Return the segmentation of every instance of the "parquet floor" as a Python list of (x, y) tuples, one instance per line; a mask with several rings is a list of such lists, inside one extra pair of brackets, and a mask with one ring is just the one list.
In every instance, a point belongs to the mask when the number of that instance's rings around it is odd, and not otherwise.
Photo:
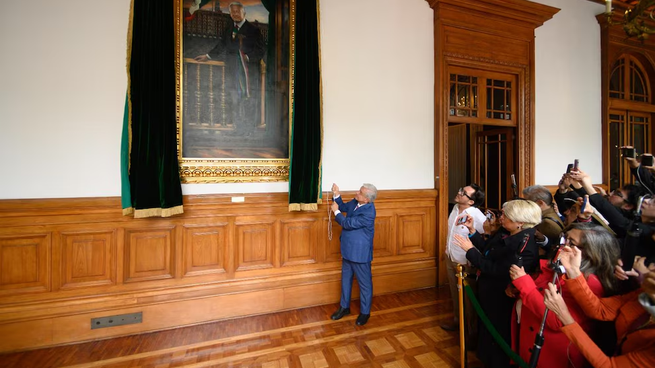
[[(447, 288), (421, 290), (374, 297), (371, 318), (365, 326), (355, 326), (355, 320), (359, 311), (358, 301), (352, 302), (352, 314), (334, 322), (328, 317), (338, 308), (337, 304), (312, 307), (266, 315), (255, 316), (157, 332), (67, 346), (0, 355), (0, 367), (40, 368), (61, 367), (134, 367), (147, 368), (192, 367), (253, 367), (276, 368), (367, 367), (400, 368), (459, 367), (459, 338), (457, 333), (444, 331), (438, 325), (452, 318), (452, 309)], [(469, 353), (469, 368), (479, 366), (473, 354)]]

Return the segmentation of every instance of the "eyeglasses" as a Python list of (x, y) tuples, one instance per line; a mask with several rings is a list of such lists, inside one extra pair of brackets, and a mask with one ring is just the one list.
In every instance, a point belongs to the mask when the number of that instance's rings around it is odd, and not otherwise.
[(577, 241), (569, 236), (568, 233), (563, 233), (561, 234), (560, 235), (560, 245), (567, 245), (571, 247), (576, 247), (581, 250), (584, 248), (584, 244), (578, 244)]
[(459, 195), (466, 196), (468, 199), (473, 200), (473, 198), (472, 198), (465, 192), (463, 187), (461, 187), (460, 189), (459, 187), (458, 193)]
[(615, 189), (610, 193), (610, 197), (612, 195), (616, 196), (620, 198), (625, 202), (627, 202), (626, 198), (625, 197), (621, 191), (617, 189)]

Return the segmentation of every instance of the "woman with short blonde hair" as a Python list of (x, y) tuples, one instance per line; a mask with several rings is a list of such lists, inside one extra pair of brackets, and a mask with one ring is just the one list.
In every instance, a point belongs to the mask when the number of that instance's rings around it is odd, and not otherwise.
[[(514, 222), (522, 224), (521, 229), (533, 228), (541, 222), (541, 209), (535, 202), (528, 200), (513, 200), (505, 203), (502, 208), (504, 216)], [(511, 232), (511, 228), (506, 230)]]
[[(509, 345), (511, 341), (511, 326), (510, 321), (515, 300), (504, 292), (511, 282), (509, 271), (511, 265), (516, 264), (524, 268), (526, 273), (531, 273), (538, 267), (539, 261), (537, 244), (535, 240), (536, 225), (541, 222), (541, 208), (535, 203), (528, 200), (514, 200), (504, 203), (502, 213), (498, 220), (501, 228), (486, 241), (475, 230), (471, 216), (464, 223), (469, 229), (469, 236), (454, 235), (456, 244), (466, 252), (466, 258), (470, 263), (479, 268), (478, 285), (479, 301), (482, 308), (497, 331)], [(484, 325), (479, 325), (477, 357), (488, 367), (508, 367), (510, 362), (508, 357)], [(492, 216), (489, 221), (495, 223), (496, 219)]]

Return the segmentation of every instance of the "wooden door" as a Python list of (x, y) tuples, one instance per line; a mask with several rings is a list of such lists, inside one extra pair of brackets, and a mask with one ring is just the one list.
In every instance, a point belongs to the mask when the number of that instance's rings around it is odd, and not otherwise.
[(484, 207), (492, 209), (499, 210), (504, 202), (513, 197), (510, 175), (515, 174), (514, 144), (514, 128), (502, 128), (498, 129), (484, 130), (476, 133), (476, 141), (475, 150), (472, 163), (475, 170), (473, 180), (481, 186), (485, 191), (485, 203)]

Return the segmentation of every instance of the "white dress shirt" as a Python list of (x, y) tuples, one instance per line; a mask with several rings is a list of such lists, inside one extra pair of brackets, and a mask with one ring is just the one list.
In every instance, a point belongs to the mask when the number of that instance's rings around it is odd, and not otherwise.
[(465, 213), (473, 218), (473, 225), (478, 233), (484, 234), (483, 225), (486, 220), (486, 216), (476, 207), (469, 207), (460, 212), (457, 204), (456, 204), (450, 214), (448, 220), (448, 233), (446, 251), (446, 253), (451, 261), (461, 264), (467, 264), (466, 252), (454, 243), (454, 234), (459, 234), (465, 237), (469, 235), (468, 228), (464, 225), (456, 225), (457, 218), (462, 214)]

